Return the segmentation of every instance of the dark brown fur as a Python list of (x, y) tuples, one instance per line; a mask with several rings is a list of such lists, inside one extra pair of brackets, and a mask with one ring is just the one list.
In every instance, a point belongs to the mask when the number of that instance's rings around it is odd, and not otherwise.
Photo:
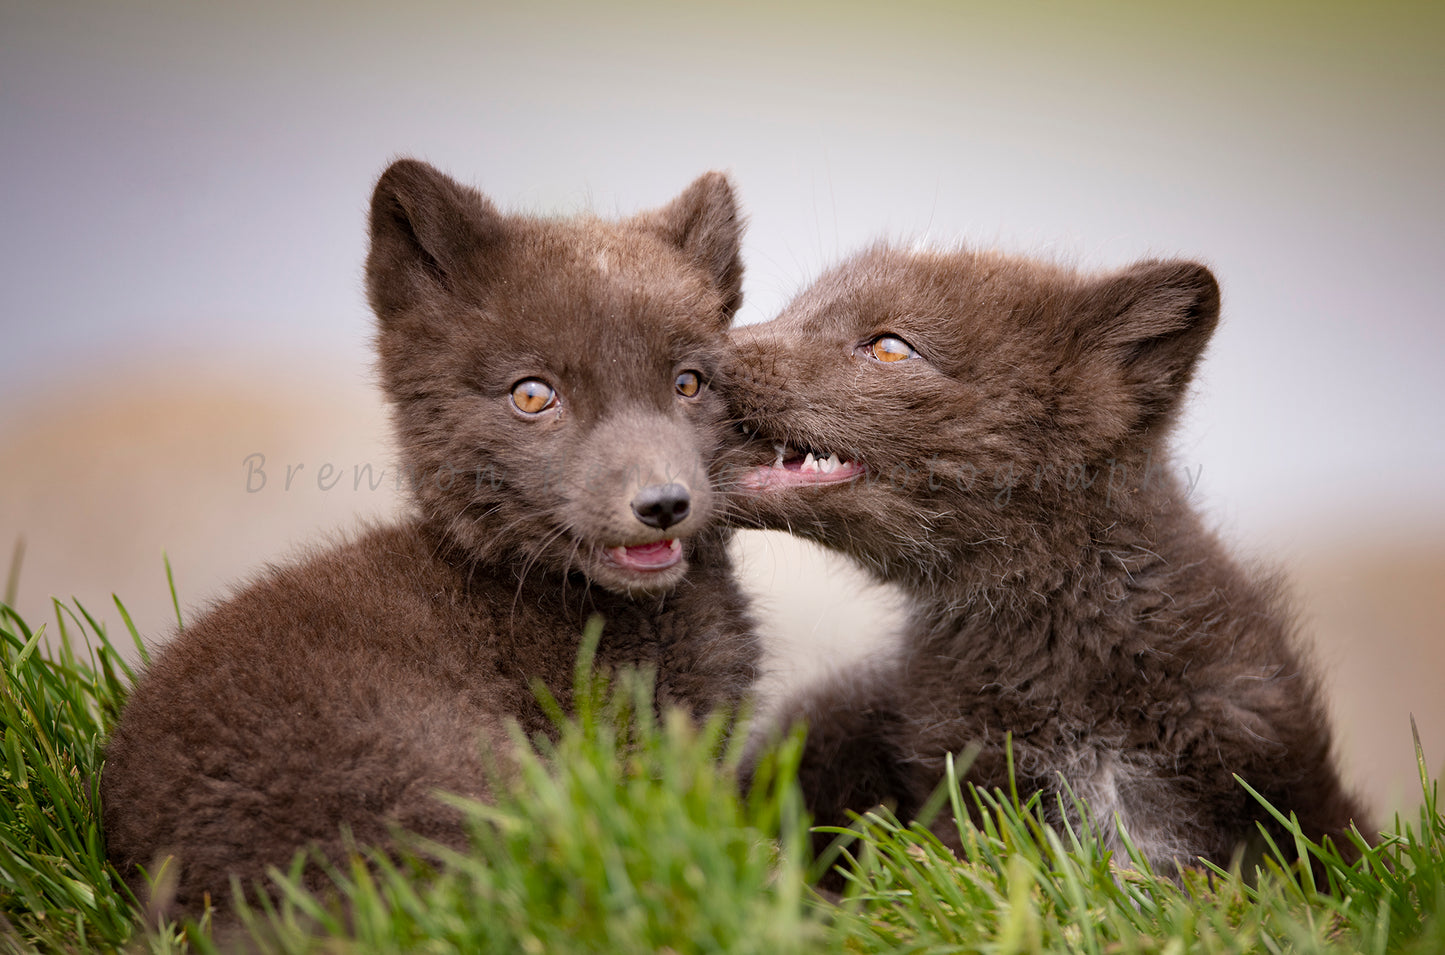
[[(1169, 427), (1219, 315), (1219, 290), (1209, 270), (1192, 262), (1152, 260), (1102, 277), (988, 252), (906, 252), (879, 246), (828, 272), (772, 322), (734, 330), (739, 362), (729, 399), (768, 460), (775, 442), (862, 462), (867, 474), (837, 484), (762, 486), (741, 507), (755, 525), (785, 529), (843, 552), (906, 592), (911, 610), (899, 656), (789, 701), (782, 718), (811, 726), (801, 775), (809, 804), (821, 823), (846, 824), (846, 813), (892, 802), (905, 818), (918, 810), (943, 777), (945, 755), (981, 746), (967, 778), (985, 787), (1007, 787), (1005, 734), (1010, 734), (1020, 792), (1043, 791), (1045, 811), (1056, 814), (1062, 779), (1089, 802), (1103, 833), (1112, 840), (1114, 812), (1150, 861), (1167, 873), (1200, 855), (1225, 865), (1270, 817), (1231, 777), (1236, 772), (1284, 812), (1297, 812), (1307, 835), (1337, 837), (1363, 815), (1332, 769), (1329, 731), (1315, 680), (1294, 640), (1292, 620), (1273, 584), (1241, 568), (1202, 524), (1167, 459)], [(918, 356), (887, 364), (869, 356), (866, 345), (884, 333), (905, 339)], [(956, 846), (957, 834), (946, 819), (934, 828)]]
[[(674, 389), (681, 368), (712, 374), (740, 294), (739, 221), (727, 180), (709, 173), (666, 208), (614, 224), (593, 219), (547, 220), (500, 214), (484, 197), (418, 162), (402, 160), (383, 174), (373, 196), (368, 284), (379, 327), (380, 372), (414, 488), (417, 516), (270, 572), (187, 627), (160, 651), (135, 688), (106, 752), (101, 788), (109, 856), (143, 899), (148, 891), (138, 871), (173, 853), (180, 877), (166, 911), (193, 914), (209, 899), (226, 907), (232, 875), (249, 885), (308, 845), (336, 859), (344, 850), (343, 828), (360, 844), (384, 844), (393, 825), (454, 843), (460, 836), (457, 816), (431, 795), (436, 789), (485, 797), (488, 763), (505, 763), (508, 719), (530, 733), (549, 731), (530, 686), (539, 678), (566, 706), (582, 630), (591, 613), (605, 618), (598, 664), (655, 667), (658, 700), (699, 714), (742, 698), (755, 676), (757, 649), (743, 598), (733, 581), (718, 515), (726, 429), (722, 399), (707, 388), (689, 398)], [(691, 490), (691, 511), (666, 531), (645, 525), (632, 511), (635, 494), (659, 482), (680, 482)], [(609, 561), (602, 548), (662, 540), (683, 540), (681, 565), (643, 574)], [(528, 419), (509, 405), (513, 383), (530, 376), (546, 379), (561, 396), (556, 412)]]

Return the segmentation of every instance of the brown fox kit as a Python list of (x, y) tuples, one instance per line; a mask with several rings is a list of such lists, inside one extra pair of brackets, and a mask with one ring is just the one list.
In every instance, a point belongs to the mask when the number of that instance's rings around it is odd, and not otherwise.
[[(1236, 773), (1285, 813), (1296, 812), (1307, 835), (1339, 837), (1362, 814), (1332, 768), (1329, 731), (1315, 681), (1294, 642), (1292, 620), (1271, 583), (1244, 572), (1189, 507), (1185, 487), (1168, 466), (1166, 440), (1191, 375), (1219, 317), (1219, 291), (1211, 272), (1189, 261), (1150, 261), (1096, 277), (1030, 260), (980, 252), (910, 252), (879, 246), (828, 272), (771, 323), (736, 329), (730, 399), (757, 452), (741, 509), (750, 523), (792, 532), (841, 551), (906, 592), (911, 610), (898, 655), (873, 669), (825, 684), (790, 701), (781, 720), (809, 724), (802, 774), (806, 798), (819, 823), (846, 824), (846, 814), (890, 802), (904, 818), (918, 811), (943, 778), (945, 755), (980, 747), (966, 779), (986, 787), (1007, 787), (1007, 733), (1021, 795), (1040, 790), (1055, 821), (1066, 784), (1089, 805), (1101, 835), (1118, 847), (1115, 817), (1150, 862), (1168, 875), (1201, 856), (1224, 865), (1272, 819), (1232, 777)], [(950, 819), (934, 828), (957, 846)]]
[(755, 676), (758, 647), (717, 526), (729, 433), (722, 399), (709, 385), (725, 348), (724, 332), (740, 300), (740, 221), (725, 177), (705, 174), (667, 207), (612, 224), (589, 217), (551, 220), (501, 214), (483, 195), (416, 161), (401, 160), (382, 174), (372, 199), (367, 285), (378, 320), (379, 367), (405, 463), (413, 473), (414, 517), (271, 571), (197, 620), (157, 653), (126, 705), (107, 751), (101, 786), (109, 856), (143, 899), (148, 889), (140, 872), (170, 855), (179, 878), (166, 911), (183, 913), (229, 902), (231, 876), (249, 885), (308, 845), (334, 857), (344, 851), (343, 828), (360, 844), (386, 844), (393, 826), (452, 843), (460, 838), (459, 819), (433, 792), (486, 796), (488, 765), (504, 760), (509, 719), (531, 733), (550, 729), (530, 688), (538, 678), (566, 705), (584, 624), (594, 612), (605, 618), (597, 662), (654, 668), (658, 702), (700, 713), (740, 700)]

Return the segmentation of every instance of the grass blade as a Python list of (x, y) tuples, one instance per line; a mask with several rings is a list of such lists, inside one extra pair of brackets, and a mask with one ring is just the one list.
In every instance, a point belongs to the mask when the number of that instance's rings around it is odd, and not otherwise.
[(13, 606), (17, 603), (19, 582), (25, 551), (25, 540), (22, 536), (17, 538), (12, 551), (12, 556), (7, 575), (3, 603), (8, 606)]

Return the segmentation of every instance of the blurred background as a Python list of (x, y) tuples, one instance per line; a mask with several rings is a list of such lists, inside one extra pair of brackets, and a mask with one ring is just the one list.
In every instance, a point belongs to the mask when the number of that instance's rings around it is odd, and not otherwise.
[[(1202, 473), (1195, 500), (1241, 554), (1287, 570), (1326, 677), (1348, 774), (1381, 812), (1419, 802), (1409, 718), (1416, 716), (1433, 773), (1445, 768), (1445, 445), (1445, 333), (1439, 289), (1445, 246), (1445, 9), (1436, 3), (937, 3), (850, 4), (537, 3), (509, 11), (473, 4), (46, 2), (9, 1), (0, 7), (0, 563), (23, 537), (17, 604), (35, 622), (50, 616), (49, 598), (74, 596), (118, 627), (110, 594), (120, 594), (147, 635), (163, 640), (173, 622), (161, 554), (170, 555), (184, 612), (193, 614), (262, 565), (396, 511), (395, 484), (355, 487), (354, 469), (391, 463), (385, 414), (374, 392), (362, 274), (366, 206), (375, 176), (398, 154), (425, 158), (515, 210), (623, 214), (665, 202), (705, 169), (730, 171), (748, 216), (744, 321), (766, 320), (826, 265), (877, 237), (992, 245), (1096, 268), (1175, 254), (1207, 261), (1224, 285), (1224, 313), (1176, 446), (1178, 462)], [(897, 618), (888, 593), (864, 585), (849, 568), (783, 536), (755, 534), (738, 545), (769, 636), (776, 688), (868, 654)], [(327, 491), (316, 480), (325, 464), (343, 479)]]

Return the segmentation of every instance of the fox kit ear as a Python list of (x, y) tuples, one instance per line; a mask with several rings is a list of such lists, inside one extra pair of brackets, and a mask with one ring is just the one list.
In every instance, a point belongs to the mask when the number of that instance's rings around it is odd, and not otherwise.
[(680, 249), (710, 276), (724, 299), (723, 324), (729, 321), (741, 303), (742, 264), (740, 247), (743, 224), (738, 212), (732, 188), (725, 174), (710, 171), (697, 179), (680, 195), (663, 208), (639, 215), (635, 221)]
[(374, 190), (370, 213), (370, 247), (366, 270), (369, 297), (374, 310), (382, 320), (415, 304), (417, 298), (455, 287), (456, 280), (474, 269), (478, 249), (502, 237), (502, 216), (480, 192), (459, 183), (422, 161), (404, 159), (396, 161), (382, 174)]
[(1203, 351), (1217, 325), (1220, 308), (1220, 292), (1216, 279), (1206, 267), (1190, 261), (1145, 261), (1103, 280), (1090, 290), (1092, 320), (1086, 334), (1089, 349), (1112, 357), (1138, 410), (1135, 427), (1142, 430), (1164, 423), (1179, 403)]

